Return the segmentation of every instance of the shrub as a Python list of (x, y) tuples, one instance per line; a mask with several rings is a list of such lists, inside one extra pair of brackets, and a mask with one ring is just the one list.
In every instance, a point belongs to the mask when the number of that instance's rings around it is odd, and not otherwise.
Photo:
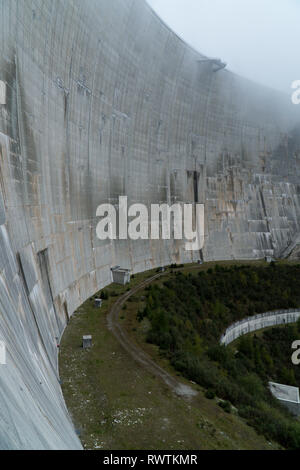
[(231, 412), (231, 406), (230, 402), (226, 401), (220, 401), (218, 404), (225, 412), (230, 414)]
[(258, 400), (265, 397), (266, 395), (266, 388), (257, 374), (253, 373), (247, 375), (240, 378), (240, 383), (243, 388), (256, 400)]
[(211, 400), (215, 398), (215, 392), (212, 390), (207, 390), (205, 394), (205, 396), (206, 398)]
[(109, 294), (108, 291), (104, 290), (102, 292), (101, 290), (100, 298), (103, 300), (107, 300), (109, 298)]
[(260, 433), (290, 449), (300, 447), (300, 426), (278, 402), (270, 394), (267, 383), (271, 380), (292, 385), (300, 382), (300, 368), (293, 367), (290, 359), (292, 342), (300, 335), (300, 319), (297, 326), (289, 326), (267, 330), (261, 335), (252, 336), (246, 335), (239, 339), (237, 351), (230, 347), (219, 346), (220, 335), (230, 324), (247, 316), (281, 308), (291, 308), (295, 305), (300, 305), (300, 292), (298, 288), (298, 280), (300, 276), (300, 266), (282, 266), (278, 265), (274, 268), (241, 266), (226, 267), (216, 266), (216, 268), (187, 275), (178, 270), (179, 266), (172, 265), (172, 269), (177, 268), (177, 272), (162, 284), (148, 286), (144, 310), (137, 313), (138, 320), (148, 319), (151, 327), (146, 340), (159, 346), (161, 354), (168, 358), (177, 372), (207, 389), (205, 395), (209, 400), (217, 396), (223, 401), (219, 405), (230, 414), (231, 406), (237, 407), (241, 416)]

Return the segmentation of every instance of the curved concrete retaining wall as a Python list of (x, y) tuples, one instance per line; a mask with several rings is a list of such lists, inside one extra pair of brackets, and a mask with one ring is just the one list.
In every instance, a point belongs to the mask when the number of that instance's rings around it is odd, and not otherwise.
[(7, 365), (0, 368), (0, 448), (80, 448), (61, 395), (57, 363), (57, 343), (69, 318), (78, 306), (99, 289), (111, 282), (111, 267), (117, 265), (137, 272), (174, 262), (187, 262), (199, 259), (199, 253), (187, 253), (180, 241), (100, 242), (96, 236), (96, 207), (102, 203), (117, 203), (119, 195), (128, 195), (129, 203), (194, 202), (205, 203), (205, 259), (257, 258), (284, 248), (299, 229), (300, 202), (299, 198), (300, 152), (298, 107), (292, 105), (289, 97), (255, 84), (225, 70), (215, 72), (212, 62), (202, 62), (203, 56), (190, 48), (166, 27), (143, 0), (0, 0), (0, 204), (0, 341), (5, 341), (7, 349)]
[(226, 346), (231, 343), (238, 338), (246, 334), (268, 327), (291, 323), (295, 323), (300, 317), (300, 310), (291, 309), (289, 310), (279, 310), (258, 315), (251, 317), (245, 319), (235, 323), (229, 327), (223, 335), (220, 342)]

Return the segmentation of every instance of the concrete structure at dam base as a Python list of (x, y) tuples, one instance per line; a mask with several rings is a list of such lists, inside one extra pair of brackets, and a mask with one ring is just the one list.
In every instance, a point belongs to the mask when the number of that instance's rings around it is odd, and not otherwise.
[[(240, 77), (189, 47), (161, 21), (144, 0), (0, 0), (0, 340), (6, 345), (7, 365), (0, 365), (0, 449), (82, 449), (65, 405), (60, 386), (57, 347), (65, 327), (74, 311), (87, 299), (111, 282), (111, 267), (118, 265), (135, 273), (174, 263), (190, 263), (198, 260), (255, 259), (278, 255), (288, 248), (299, 233), (300, 199), (300, 113), (289, 97)], [(127, 195), (130, 204), (205, 204), (205, 243), (202, 252), (187, 252), (181, 240), (98, 240), (96, 234), (96, 209), (102, 203), (116, 204), (121, 195)]]
[(289, 386), (272, 382), (269, 382), (269, 388), (273, 396), (280, 401), (280, 403), (288, 409), (292, 415), (296, 417), (300, 417), (300, 407), (299, 388), (297, 387)]
[(226, 346), (242, 336), (249, 333), (273, 326), (285, 325), (290, 323), (294, 323), (298, 321), (300, 317), (300, 310), (290, 309), (286, 310), (279, 310), (255, 315), (239, 321), (231, 325), (224, 333), (221, 338), (221, 344)]

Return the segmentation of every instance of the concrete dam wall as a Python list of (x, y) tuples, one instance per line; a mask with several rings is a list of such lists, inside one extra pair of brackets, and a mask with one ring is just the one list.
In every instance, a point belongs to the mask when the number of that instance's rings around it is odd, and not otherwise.
[(61, 395), (57, 359), (59, 341), (70, 316), (85, 300), (111, 281), (111, 266), (118, 265), (138, 272), (173, 262), (188, 262), (199, 259), (199, 253), (185, 251), (183, 241), (99, 241), (96, 236), (96, 208), (101, 202), (117, 204), (119, 196), (127, 195), (129, 203), (197, 202), (205, 204), (205, 243), (202, 254), (205, 260), (255, 258), (278, 253), (287, 248), (299, 231), (300, 199), (300, 161), (299, 110), (291, 102), (290, 97), (255, 84), (226, 70), (217, 70), (214, 63), (189, 47), (164, 24), (143, 0), (0, 0), (0, 341), (6, 342), (7, 364), (0, 367), (0, 449), (77, 449), (81, 447)]

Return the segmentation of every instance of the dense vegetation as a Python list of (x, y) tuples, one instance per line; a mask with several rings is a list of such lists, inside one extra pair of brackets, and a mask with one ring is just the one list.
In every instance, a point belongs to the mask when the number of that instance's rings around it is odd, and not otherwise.
[(291, 385), (300, 384), (300, 369), (291, 363), (291, 344), (296, 339), (300, 339), (300, 324), (267, 330), (262, 333), (241, 338), (235, 346), (228, 347), (220, 346), (219, 341), (221, 334), (231, 323), (251, 315), (271, 310), (300, 307), (300, 292), (299, 287), (300, 265), (277, 265), (273, 263), (268, 267), (251, 267), (247, 266), (225, 267), (218, 266), (207, 271), (202, 271), (195, 275), (178, 272), (162, 284), (155, 284), (147, 288), (147, 292), (144, 309), (138, 313), (139, 322), (148, 318), (150, 325), (146, 340), (159, 346), (162, 353), (168, 357), (172, 365), (187, 378), (207, 388), (207, 397), (212, 399), (216, 395), (221, 400), (220, 405), (229, 413), (233, 404), (238, 410), (239, 414), (247, 420), (258, 432), (290, 449), (300, 448), (300, 423), (287, 412), (271, 395), (268, 389), (268, 381), (272, 380)]

